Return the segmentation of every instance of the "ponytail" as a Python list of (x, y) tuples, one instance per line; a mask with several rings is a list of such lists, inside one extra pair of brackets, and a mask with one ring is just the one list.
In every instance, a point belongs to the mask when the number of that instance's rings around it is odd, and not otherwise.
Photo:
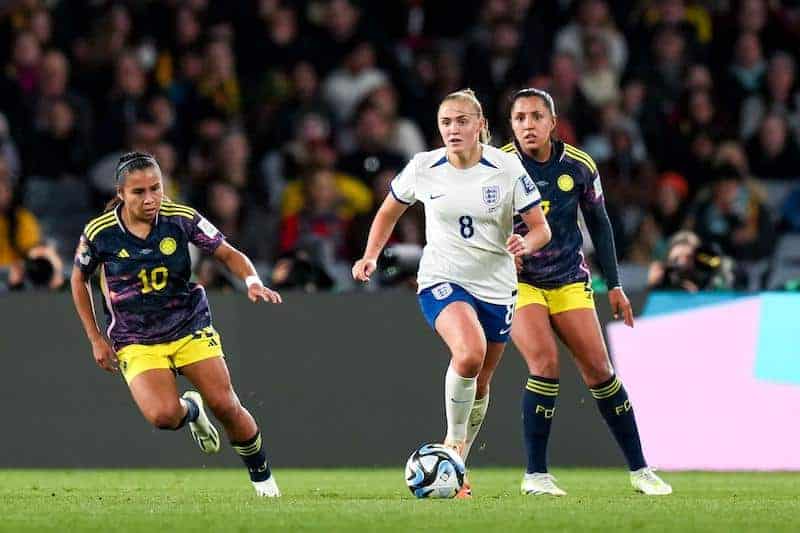
[(104, 213), (111, 211), (117, 208), (118, 206), (123, 204), (123, 201), (119, 198), (120, 197), (115, 195), (112, 199), (107, 202), (104, 208)]

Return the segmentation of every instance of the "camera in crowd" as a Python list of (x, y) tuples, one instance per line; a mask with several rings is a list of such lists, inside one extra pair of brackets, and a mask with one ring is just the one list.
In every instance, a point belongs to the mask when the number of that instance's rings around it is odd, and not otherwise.
[(695, 292), (703, 290), (726, 289), (733, 289), (735, 284), (734, 265), (733, 260), (723, 255), (719, 247), (712, 243), (703, 243), (695, 233), (688, 231), (680, 231), (670, 239), (666, 259), (662, 262), (656, 262), (651, 265), (649, 279), (650, 289), (677, 290)]

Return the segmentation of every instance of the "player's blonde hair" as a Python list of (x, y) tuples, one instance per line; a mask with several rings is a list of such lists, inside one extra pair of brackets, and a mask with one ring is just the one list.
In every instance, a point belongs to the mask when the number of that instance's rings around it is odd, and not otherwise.
[(472, 89), (466, 88), (451, 93), (444, 97), (439, 107), (446, 102), (452, 100), (458, 100), (467, 102), (475, 108), (479, 118), (484, 120), (484, 122), (479, 135), (479, 141), (484, 144), (489, 144), (491, 137), (488, 126), (488, 120), (484, 117), (482, 106), (475, 93)]

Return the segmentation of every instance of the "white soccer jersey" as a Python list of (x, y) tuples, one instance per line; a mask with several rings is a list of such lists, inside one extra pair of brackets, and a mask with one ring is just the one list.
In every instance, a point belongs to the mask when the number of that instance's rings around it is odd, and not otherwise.
[(523, 167), (518, 157), (487, 145), (482, 145), (483, 151), (481, 161), (469, 169), (457, 169), (448, 162), (444, 148), (417, 154), (391, 183), (391, 192), (398, 201), (409, 204), (419, 201), (424, 203), (426, 226), (426, 242), (418, 273), (419, 291), (441, 282), (450, 282), (460, 285), (478, 299), (495, 304), (507, 305), (514, 302), (517, 280), (513, 257), (506, 250), (506, 241), (512, 233), (514, 214), (524, 212), (538, 204), (541, 198), (538, 189)]

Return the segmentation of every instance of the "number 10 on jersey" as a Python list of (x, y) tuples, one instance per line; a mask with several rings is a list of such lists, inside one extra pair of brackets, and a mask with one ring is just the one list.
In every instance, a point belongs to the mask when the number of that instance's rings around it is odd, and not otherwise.
[(155, 291), (161, 291), (167, 286), (168, 270), (164, 265), (153, 269), (148, 273), (146, 269), (142, 268), (138, 274), (139, 279), (142, 281), (143, 286), (141, 290), (142, 295)]

